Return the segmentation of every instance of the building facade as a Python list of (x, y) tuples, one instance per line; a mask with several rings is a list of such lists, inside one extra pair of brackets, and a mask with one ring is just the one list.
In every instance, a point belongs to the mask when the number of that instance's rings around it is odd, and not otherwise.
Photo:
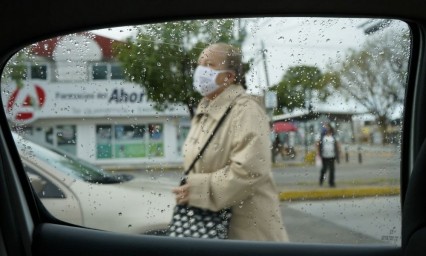
[(6, 83), (2, 83), (3, 88), (7, 93), (3, 93), (3, 102), (11, 126), (18, 131), (23, 131), (32, 140), (58, 147), (92, 163), (104, 166), (178, 163), (182, 161), (181, 148), (189, 128), (189, 115), (185, 106), (171, 106), (165, 111), (157, 111), (153, 106), (153, 102), (148, 101), (143, 87), (137, 84), (125, 81), (121, 65), (113, 56), (112, 45), (120, 42), (94, 34), (84, 33), (65, 36), (43, 41), (30, 47), (27, 56), (24, 60), (25, 71), (21, 82), (6, 77)]

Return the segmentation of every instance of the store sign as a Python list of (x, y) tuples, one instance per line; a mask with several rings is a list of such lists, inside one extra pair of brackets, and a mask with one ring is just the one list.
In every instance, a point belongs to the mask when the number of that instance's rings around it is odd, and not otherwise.
[(7, 112), (12, 118), (14, 120), (18, 122), (25, 123), (31, 122), (35, 117), (37, 110), (39, 110), (43, 107), (46, 100), (46, 94), (44, 89), (39, 85), (35, 84), (31, 86), (17, 86), (10, 95), (10, 96), (7, 100)]
[(71, 117), (76, 118), (81, 117), (88, 118), (93, 117), (118, 116), (167, 116), (171, 115), (178, 116), (188, 116), (187, 112), (184, 107), (178, 106), (173, 106), (165, 111), (160, 112), (153, 108), (152, 102), (149, 102), (143, 88), (132, 83), (121, 82), (118, 87), (117, 83), (108, 83), (104, 82), (78, 83), (45, 83), (47, 82), (28, 83), (20, 88), (15, 84), (5, 84), (4, 89), (7, 93), (2, 93), (3, 101), (7, 104), (3, 106), (7, 111), (8, 118), (17, 123), (29, 123), (40, 118), (67, 118)]
[(135, 103), (139, 103), (143, 102), (144, 94), (143, 92), (137, 93), (136, 92), (130, 93), (127, 92), (123, 89), (114, 89), (108, 101), (108, 103), (114, 102), (118, 103), (125, 102)]

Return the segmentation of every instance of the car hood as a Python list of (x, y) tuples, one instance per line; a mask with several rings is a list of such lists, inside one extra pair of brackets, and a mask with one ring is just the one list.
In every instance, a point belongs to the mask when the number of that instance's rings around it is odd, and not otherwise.
[(83, 226), (98, 229), (128, 233), (139, 233), (166, 228), (171, 219), (173, 208), (175, 204), (174, 196), (171, 191), (171, 186), (152, 182), (136, 179), (131, 181), (117, 184), (93, 184), (77, 180), (70, 186), (81, 205), (83, 220)]

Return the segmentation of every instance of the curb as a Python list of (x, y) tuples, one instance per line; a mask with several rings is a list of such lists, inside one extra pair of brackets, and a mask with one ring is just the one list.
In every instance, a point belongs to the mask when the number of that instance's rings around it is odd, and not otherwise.
[(400, 195), (400, 186), (382, 186), (380, 187), (361, 187), (345, 188), (323, 189), (304, 190), (284, 191), (279, 193), (279, 197), (280, 201), (298, 201), (319, 200), (342, 199), (362, 198), (367, 197), (387, 196)]

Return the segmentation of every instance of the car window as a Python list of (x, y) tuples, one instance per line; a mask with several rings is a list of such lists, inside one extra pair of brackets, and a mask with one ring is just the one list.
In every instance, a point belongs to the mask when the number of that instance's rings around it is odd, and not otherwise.
[[(38, 197), (41, 199), (53, 198), (57, 198), (62, 199), (66, 197), (59, 187), (56, 186), (56, 185), (41, 174), (35, 169), (28, 165), (24, 163), (24, 168), (28, 175), (35, 192), (36, 192)], [(41, 184), (41, 186), (39, 190), (36, 184), (35, 185), (36, 182), (40, 184)]]
[[(279, 214), (289, 242), (304, 243), (378, 244), (400, 245), (401, 216), (400, 197), (400, 149), (407, 75), (410, 57), (411, 35), (407, 24), (396, 19), (294, 18), (255, 18), (180, 21), (88, 31), (60, 36), (37, 42), (15, 53), (1, 75), (2, 101), (22, 159), (38, 170), (28, 171), (56, 177), (62, 186), (73, 193), (73, 204), (81, 210), (74, 224), (117, 232), (163, 234), (171, 220), (176, 199), (171, 189), (178, 187), (192, 147), (201, 151), (194, 123), (205, 118), (204, 105), (198, 105), (204, 97), (193, 86), (197, 67), (201, 65), (218, 72), (212, 85), (215, 89), (222, 74), (235, 75), (235, 71), (203, 56), (203, 49), (219, 41), (240, 48), (242, 58), (240, 83), (249, 97), (247, 101), (260, 106), (267, 120), (246, 103), (245, 108), (251, 117), (241, 118), (231, 112), (233, 122), (256, 120), (251, 123), (238, 123), (233, 126), (235, 138), (252, 128), (250, 135), (239, 142), (244, 142), (256, 133), (268, 142), (267, 153), (246, 154), (243, 158), (230, 157), (229, 163), (235, 162), (247, 177), (268, 173), (274, 181), (266, 189), (278, 197)], [(260, 181), (249, 186), (254, 192), (230, 201), (229, 206), (237, 213), (266, 194)], [(231, 224), (247, 231), (261, 229), (273, 214), (264, 210), (265, 217), (253, 216), (236, 224), (239, 215), (235, 213)], [(217, 154), (227, 149), (222, 145), (234, 140), (224, 137), (211, 145)], [(258, 171), (243, 164), (248, 158), (266, 163)], [(54, 216), (73, 222), (72, 216), (62, 217), (55, 207)], [(49, 211), (48, 195), (38, 194)], [(232, 143), (230, 152), (245, 152)], [(268, 123), (268, 129), (261, 129), (263, 121)], [(54, 197), (63, 197), (57, 188)], [(213, 166), (205, 165), (203, 170), (210, 170)], [(210, 194), (204, 201), (214, 200)], [(236, 171), (230, 167), (229, 173)]]
[(14, 138), (18, 149), (22, 156), (24, 156), (31, 160), (35, 164), (46, 163), (58, 170), (63, 174), (75, 179), (77, 179), (92, 183), (117, 183), (131, 179), (132, 179), (132, 175), (116, 175), (106, 172), (99, 167), (66, 152), (58, 148), (51, 147), (47, 145), (41, 145), (33, 142), (14, 134)]

